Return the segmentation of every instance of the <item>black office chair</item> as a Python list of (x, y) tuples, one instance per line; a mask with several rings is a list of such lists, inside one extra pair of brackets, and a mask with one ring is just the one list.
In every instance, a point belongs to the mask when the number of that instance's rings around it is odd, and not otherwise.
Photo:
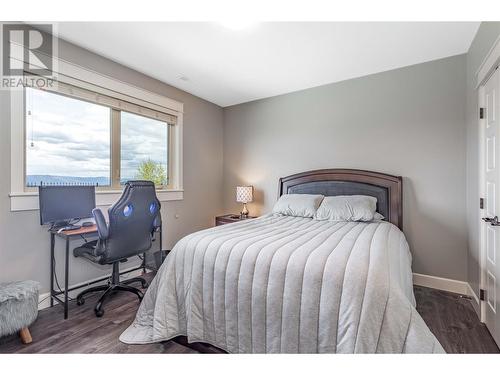
[(109, 217), (109, 225), (107, 225), (103, 214), (100, 209), (94, 209), (93, 213), (98, 231), (99, 239), (85, 244), (81, 247), (75, 248), (73, 252), (75, 257), (83, 257), (95, 263), (102, 264), (113, 264), (113, 269), (111, 278), (107, 285), (92, 287), (85, 290), (77, 295), (77, 305), (84, 305), (84, 295), (99, 291), (104, 291), (97, 303), (94, 310), (97, 317), (104, 316), (103, 302), (109, 295), (117, 291), (125, 291), (135, 293), (141, 301), (144, 295), (140, 290), (128, 284), (140, 282), (143, 288), (148, 287), (145, 279), (138, 277), (120, 281), (119, 263), (124, 262), (130, 257), (144, 253), (151, 248), (154, 234), (157, 228), (161, 227), (160, 203), (156, 196), (154, 183), (147, 181), (128, 181), (125, 186), (124, 192), (118, 201), (108, 209)]

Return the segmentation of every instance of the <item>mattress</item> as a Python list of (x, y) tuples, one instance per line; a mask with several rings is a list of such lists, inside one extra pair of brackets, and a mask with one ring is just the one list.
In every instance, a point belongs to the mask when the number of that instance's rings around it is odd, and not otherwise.
[(412, 285), (411, 256), (407, 242), (402, 232), (394, 225), (384, 221), (364, 223), (358, 222), (333, 222), (271, 214), (258, 218), (212, 228), (188, 235), (178, 242), (167, 258), (149, 287), (132, 324), (119, 337), (123, 343), (140, 344), (164, 341), (180, 335), (187, 336), (189, 342), (202, 342), (211, 344), (231, 353), (440, 353), (444, 350), (416, 311)]

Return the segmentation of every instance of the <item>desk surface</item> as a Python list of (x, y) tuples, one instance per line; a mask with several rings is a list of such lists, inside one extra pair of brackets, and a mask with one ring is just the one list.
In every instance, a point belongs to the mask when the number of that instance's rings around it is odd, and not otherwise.
[(70, 230), (66, 230), (59, 233), (56, 232), (55, 234), (64, 237), (66, 237), (78, 235), (83, 235), (97, 233), (97, 227), (94, 223), (94, 225), (87, 227), (82, 227), (78, 229)]

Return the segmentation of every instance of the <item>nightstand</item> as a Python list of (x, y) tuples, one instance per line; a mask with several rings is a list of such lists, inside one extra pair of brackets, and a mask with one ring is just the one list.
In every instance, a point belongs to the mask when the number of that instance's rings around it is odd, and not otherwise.
[(230, 223), (238, 222), (244, 220), (256, 218), (257, 217), (249, 216), (245, 217), (247, 218), (241, 218), (240, 215), (230, 214), (226, 214), (228, 215), (217, 216), (215, 219), (215, 225), (218, 226)]

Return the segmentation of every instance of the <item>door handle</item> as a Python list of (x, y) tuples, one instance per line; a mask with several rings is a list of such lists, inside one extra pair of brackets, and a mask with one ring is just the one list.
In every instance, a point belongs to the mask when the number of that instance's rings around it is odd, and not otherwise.
[(494, 216), (496, 217), (490, 218), (486, 217), (482, 218), (482, 220), (489, 223), (493, 226), (500, 226), (500, 222), (498, 220), (498, 216)]

